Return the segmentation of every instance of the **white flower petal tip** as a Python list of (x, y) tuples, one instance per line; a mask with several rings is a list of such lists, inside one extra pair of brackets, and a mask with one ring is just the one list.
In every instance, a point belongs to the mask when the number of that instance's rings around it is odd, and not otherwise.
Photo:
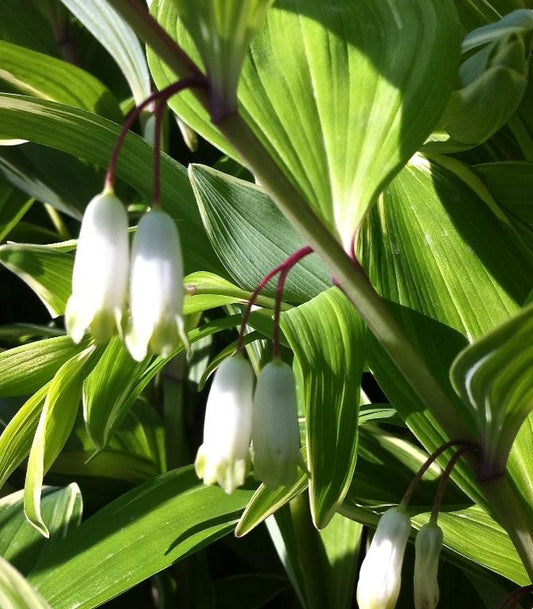
[(111, 191), (105, 191), (90, 201), (83, 216), (74, 265), (72, 281), (72, 294), (67, 303), (65, 314), (65, 321), (67, 332), (75, 343), (79, 343), (88, 328), (97, 343), (105, 343), (120, 329), (123, 309), (125, 304), (129, 266), (128, 225), (127, 214), (120, 200)]
[(305, 470), (305, 466), (300, 451), (298, 418), (295, 383), (292, 367), (276, 358), (262, 369), (258, 378), (254, 399), (252, 433), (254, 475), (269, 488), (273, 489), (283, 485), (290, 485), (296, 481), (298, 464)]
[(174, 222), (166, 213), (158, 209), (153, 209), (142, 217), (133, 240), (130, 282), (130, 318), (125, 339), (126, 345), (133, 359), (140, 362), (150, 353), (168, 357), (182, 343), (189, 348), (182, 317), (183, 293), (183, 265), (179, 235)]
[(438, 572), (440, 552), (442, 548), (443, 534), (442, 529), (437, 525), (431, 522), (421, 527), (415, 539), (414, 595), (414, 599), (415, 609), (436, 609), (439, 599)]
[(243, 484), (249, 471), (249, 451), (251, 435), (253, 382), (253, 371), (248, 361), (238, 355), (224, 361), (216, 372), (209, 393), (206, 408), (203, 443), (199, 449), (195, 462), (196, 474), (208, 485), (218, 483), (227, 494), (231, 494), (235, 489)]
[(395, 507), (384, 513), (380, 520), (369, 549), (361, 566), (357, 588), (357, 601), (360, 609), (394, 609), (398, 600), (401, 584), (401, 572), (404, 553), (411, 529), (409, 516), (400, 509)]

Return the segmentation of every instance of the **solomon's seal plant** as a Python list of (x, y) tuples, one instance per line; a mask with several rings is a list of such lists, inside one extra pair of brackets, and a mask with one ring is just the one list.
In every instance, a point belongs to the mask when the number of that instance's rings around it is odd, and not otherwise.
[(151, 0), (0, 0), (0, 603), (27, 609), (111, 608), (212, 607), (335, 609), (456, 609), (462, 600), (472, 609), (519, 607), (531, 592), (533, 577), (533, 469), (531, 465), (533, 386), (533, 221), (532, 6), (530, 0)]

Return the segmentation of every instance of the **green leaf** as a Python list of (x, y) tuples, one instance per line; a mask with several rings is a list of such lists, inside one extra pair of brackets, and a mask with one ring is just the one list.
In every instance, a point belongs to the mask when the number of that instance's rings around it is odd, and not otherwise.
[[(385, 298), (393, 302), (389, 306), (465, 419), (474, 430), (471, 413), (453, 391), (447, 373), (454, 358), (467, 342), (483, 335), (512, 315), (527, 296), (529, 286), (524, 277), (533, 276), (532, 259), (501, 212), (497, 216), (478, 190), (479, 179), (458, 162), (447, 162), (447, 167), (414, 156), (413, 161), (401, 172), (384, 193), (381, 201), (373, 210), (366, 228), (361, 234), (360, 252), (371, 281)], [(433, 450), (446, 439), (415, 394), (380, 348), (371, 341), (369, 364), (383, 390), (426, 448)], [(533, 500), (529, 480), (533, 479), (533, 469), (526, 458), (519, 457), (520, 466), (513, 465), (510, 470), (515, 480), (522, 479), (520, 491)], [(458, 467), (464, 487), (473, 496), (480, 500), (472, 474), (466, 468)], [(529, 440), (519, 436), (515, 448), (518, 454), (528, 455)]]
[(0, 54), (1, 60), (0, 79), (12, 86), (17, 92), (87, 110), (119, 122), (123, 119), (118, 103), (109, 90), (92, 75), (71, 64), (0, 39)]
[[(266, 274), (305, 244), (294, 228), (286, 221), (267, 195), (257, 186), (205, 166), (192, 165), (189, 172), (191, 181), (208, 235), (219, 258), (239, 286), (252, 291)], [(284, 299), (289, 302), (302, 302), (328, 288), (330, 283), (327, 272), (315, 256), (307, 256), (289, 273), (284, 292)], [(274, 295), (274, 288), (267, 288), (264, 293)]]
[(518, 9), (528, 8), (529, 0), (454, 0), (461, 22), (466, 32), (468, 32), (476, 28), (496, 21), (511, 11)]
[(133, 31), (107, 2), (103, 2), (87, 4), (84, 0), (60, 0), (65, 5), (107, 50), (116, 62), (127, 80), (137, 104), (141, 102), (150, 95), (150, 80), (144, 52), (142, 47)]
[[(439, 118), (451, 89), (459, 54), (459, 31), (455, 9), (450, 2), (420, 0), (406, 4), (397, 0), (389, 0), (377, 3), (340, 0), (335, 3), (282, 0), (269, 10), (264, 24), (252, 41), (250, 56), (243, 69), (239, 90), (240, 109), (245, 119), (284, 172), (300, 190), (327, 225), (335, 229), (348, 247), (354, 232), (370, 204), (387, 183), (423, 142)], [(192, 106), (190, 94), (171, 100), (170, 105), (186, 123), (227, 152), (231, 153), (197, 106)], [(197, 60), (197, 54), (191, 41), (177, 25), (178, 19), (172, 0), (159, 0), (151, 5), (152, 14)], [(159, 89), (175, 80), (175, 75), (156, 57), (148, 55), (152, 74)], [(345, 134), (350, 134), (348, 146)]]
[(294, 484), (288, 487), (282, 486), (274, 490), (267, 489), (263, 484), (260, 485), (248, 503), (239, 521), (235, 530), (235, 534), (238, 538), (244, 536), (294, 498), (300, 494), (307, 488), (308, 480), (307, 473), (299, 471), (298, 478)]
[(533, 189), (533, 163), (527, 162), (495, 162), (475, 166), (474, 171), (479, 174), (494, 198), (503, 208), (514, 216), (530, 225), (533, 225), (533, 202), (531, 198), (531, 193)]
[(361, 377), (366, 357), (366, 329), (352, 305), (337, 288), (332, 288), (309, 302), (283, 314), (282, 329), (295, 355), (295, 368), (299, 400), (306, 415), (307, 435), (307, 462), (311, 475), (309, 483), (311, 510), (315, 525), (319, 528), (325, 527), (342, 502), (349, 488), (357, 460), (358, 412)]
[(69, 359), (74, 356), (87, 346), (88, 340), (83, 341), (80, 345), (74, 345), (71, 338), (66, 336), (60, 336), (29, 343), (0, 353), (0, 395), (4, 397), (30, 394), (36, 391), (52, 378), (60, 367)]
[(0, 181), (0, 244), (17, 224), (33, 204), (33, 200), (4, 182)]
[(65, 153), (32, 143), (28, 142), (23, 146), (5, 146), (0, 149), (0, 170), (9, 182), (38, 201), (51, 205), (56, 209), (70, 216), (80, 220), (88, 201), (94, 196), (95, 184), (103, 180), (103, 172)]
[(13, 4), (10, 0), (0, 0), (0, 12), (2, 16), (2, 39), (21, 45), (27, 48), (52, 55), (59, 55), (59, 49), (51, 25), (43, 14), (36, 9), (34, 2), (30, 1), (22, 3)]
[(531, 369), (533, 362), (533, 306), (529, 307), (462, 351), (454, 362), (450, 372), (450, 377), (455, 389), (467, 405), (472, 409), (480, 439), (481, 451), (481, 466), (480, 475), (484, 480), (504, 473), (509, 453), (519, 430), (528, 414), (533, 410), (533, 384), (531, 380)]
[[(451, 141), (459, 142), (459, 149), (464, 148), (463, 144), (475, 145), (485, 141), (499, 130), (515, 113), (518, 108), (526, 90), (530, 56), (532, 47), (531, 36), (533, 29), (533, 11), (522, 10), (511, 13), (495, 23), (481, 27), (469, 33), (463, 42), (462, 49), (463, 55), (475, 49), (463, 62), (459, 71), (460, 87), (452, 93), (439, 123), (451, 137)], [(452, 150), (450, 144), (446, 142), (447, 150)]]
[[(345, 504), (370, 505), (393, 505), (398, 504), (415, 476), (430, 455), (407, 438), (398, 437), (397, 433), (391, 433), (371, 424), (360, 425), (359, 436), (359, 451), (357, 465), (350, 489), (345, 500)], [(410, 502), (411, 510), (416, 511), (427, 510), (432, 506), (437, 492), (442, 470), (437, 464), (433, 464), (419, 483)], [(468, 499), (452, 485), (448, 485), (443, 501), (445, 506), (451, 504), (455, 506), (469, 504)]]
[(324, 552), (322, 559), (327, 591), (328, 607), (338, 609), (348, 609), (352, 606), (360, 547), (363, 529), (361, 525), (339, 514), (335, 514), (327, 526), (319, 532)]
[(73, 264), (74, 260), (72, 256), (46, 246), (27, 244), (5, 244), (0, 247), (0, 263), (20, 277), (23, 281), (29, 285), (40, 298), (53, 318), (64, 314), (66, 303), (71, 293), (71, 281)]
[(18, 466), (29, 454), (47, 393), (49, 384), (47, 384), (29, 398), (12, 419), (5, 429), (0, 437), (0, 489), (7, 479)]
[(2, 558), (0, 558), (0, 597), (2, 600), (2, 609), (52, 609), (48, 603), (36, 592), (18, 571)]
[[(0, 94), (0, 121), (4, 133), (7, 137), (22, 138), (63, 151), (105, 168), (109, 160), (112, 148), (121, 129), (119, 125), (94, 114), (50, 102), (13, 95)], [(185, 169), (167, 155), (161, 154), (161, 192), (163, 208), (177, 221), (184, 255), (184, 262), (187, 272), (200, 269), (222, 274), (221, 267), (206, 237)], [(130, 133), (125, 139), (117, 167), (117, 176), (135, 188), (147, 203), (152, 200), (152, 184), (146, 177), (152, 170), (152, 149), (141, 137)]]
[(84, 416), (89, 434), (97, 449), (104, 448), (133, 403), (131, 399), (131, 394), (141, 375), (148, 366), (147, 362), (135, 362), (118, 337), (114, 337), (106, 347), (103, 355), (83, 383), (83, 396)]
[(19, 491), (0, 499), (0, 555), (23, 573), (28, 573), (35, 564), (41, 555), (45, 554), (53, 541), (62, 538), (72, 529), (80, 524), (82, 511), (82, 497), (77, 485), (73, 483), (65, 488), (43, 487), (42, 510), (44, 519), (49, 523), (50, 541), (46, 541), (26, 520), (23, 509), (23, 491)]
[(99, 354), (99, 349), (92, 345), (66, 362), (58, 371), (50, 383), (35, 434), (29, 455), (24, 492), (24, 509), (26, 516), (32, 525), (46, 537), (50, 535), (42, 515), (40, 502), (43, 476), (50, 467), (63, 447), (70, 433), (75, 422), (82, 389), (82, 384), (85, 376)]
[[(241, 289), (227, 280), (219, 276), (212, 273), (199, 271), (184, 277), (185, 295), (183, 310), (184, 315), (189, 315), (217, 307), (239, 303), (246, 304), (252, 295), (251, 291)], [(274, 299), (260, 294), (256, 300), (257, 305), (274, 309), (275, 303)], [(281, 305), (285, 308), (288, 305)]]
[(90, 609), (100, 605), (175, 562), (229, 532), (250, 496), (250, 491), (238, 490), (229, 497), (216, 487), (203, 487), (196, 477), (191, 467), (185, 467), (162, 475), (132, 490), (106, 506), (57, 543), (36, 566), (29, 576), (30, 581), (55, 609), (70, 609), (74, 604), (80, 609)]

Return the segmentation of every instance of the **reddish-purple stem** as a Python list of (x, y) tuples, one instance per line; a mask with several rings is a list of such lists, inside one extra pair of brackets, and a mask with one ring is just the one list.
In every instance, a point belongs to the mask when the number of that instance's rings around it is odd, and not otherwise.
[(436, 524), (441, 507), (445, 490), (453, 469), (461, 457), (467, 452), (477, 449), (478, 447), (474, 445), (466, 445), (459, 448), (450, 459), (442, 475), (436, 495), (430, 520), (432, 523)]
[(280, 354), (280, 342), (279, 338), (280, 332), (280, 320), (282, 299), (285, 282), (290, 269), (291, 268), (285, 268), (280, 273), (276, 290), (276, 294), (273, 325), (273, 358), (279, 358)]
[(427, 459), (421, 467), (411, 482), (401, 501), (400, 505), (406, 508), (418, 484), (426, 472), (436, 459), (449, 448), (456, 446), (468, 446), (469, 450), (470, 450), (477, 446), (469, 442), (461, 440), (451, 440), (442, 445), (433, 452)]
[(106, 174), (105, 183), (105, 189), (113, 190), (117, 163), (119, 154), (127, 134), (143, 110), (152, 103), (160, 99), (166, 101), (173, 95), (185, 89), (193, 87), (207, 87), (207, 82), (205, 78), (201, 77), (189, 77), (172, 84), (161, 90), (153, 93), (137, 106), (134, 109), (127, 118), (116, 140), (112, 153)]
[[(290, 269), (303, 258), (313, 252), (311, 246), (305, 246), (290, 256), (283, 262), (267, 274), (256, 287), (248, 301), (247, 306), (242, 319), (237, 345), (237, 352), (241, 351), (243, 347), (243, 339), (246, 326), (250, 316), (252, 307), (255, 303), (259, 294), (273, 277), (280, 272), (285, 275), (282, 282), (281, 291), (282, 292), (286, 276)], [(278, 289), (276, 293), (276, 299), (274, 325), (274, 338), (277, 334), (277, 347), (274, 339), (274, 352), (279, 351), (279, 330), (276, 329), (276, 310), (281, 308), (281, 298), (278, 282)], [(279, 327), (279, 313), (277, 316), (277, 324)]]
[(529, 585), (518, 589), (513, 592), (499, 605), (498, 609), (503, 609), (505, 608), (514, 609), (525, 595), (533, 593), (533, 585)]

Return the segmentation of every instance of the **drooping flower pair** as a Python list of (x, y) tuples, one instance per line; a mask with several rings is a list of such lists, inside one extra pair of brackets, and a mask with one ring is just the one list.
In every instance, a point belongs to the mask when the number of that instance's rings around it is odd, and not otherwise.
[(207, 484), (217, 483), (229, 494), (243, 484), (250, 467), (250, 442), (253, 446), (254, 475), (270, 488), (291, 484), (296, 478), (298, 465), (304, 466), (299, 447), (299, 434), (294, 376), (291, 367), (279, 359), (275, 359), (264, 367), (259, 375), (254, 393), (253, 388), (253, 372), (251, 366), (242, 356), (238, 355), (225, 361), (216, 372), (208, 398), (204, 426), (204, 437), (195, 462), (196, 473)]
[[(126, 345), (135, 360), (142, 361), (148, 352), (168, 356), (181, 340), (186, 341), (181, 313), (183, 298), (182, 280), (183, 274), (180, 240), (175, 224), (167, 214), (156, 207), (142, 217), (134, 237), (130, 262), (127, 215), (123, 205), (110, 188), (90, 200), (83, 217), (74, 265), (71, 296), (66, 306), (66, 328), (75, 343), (79, 343), (88, 329), (98, 343), (105, 343), (117, 331), (124, 336)], [(129, 318), (123, 334), (123, 320), (129, 284)]]
[[(402, 564), (405, 551), (411, 530), (409, 515), (400, 507), (393, 507), (382, 515), (368, 551), (361, 566), (357, 590), (357, 601), (360, 609), (394, 609), (400, 593)], [(422, 526), (416, 537), (415, 545), (414, 592), (414, 609), (436, 609), (439, 598), (439, 589), (437, 580), (439, 559), (443, 538), (442, 529), (431, 519), (426, 525)]]

